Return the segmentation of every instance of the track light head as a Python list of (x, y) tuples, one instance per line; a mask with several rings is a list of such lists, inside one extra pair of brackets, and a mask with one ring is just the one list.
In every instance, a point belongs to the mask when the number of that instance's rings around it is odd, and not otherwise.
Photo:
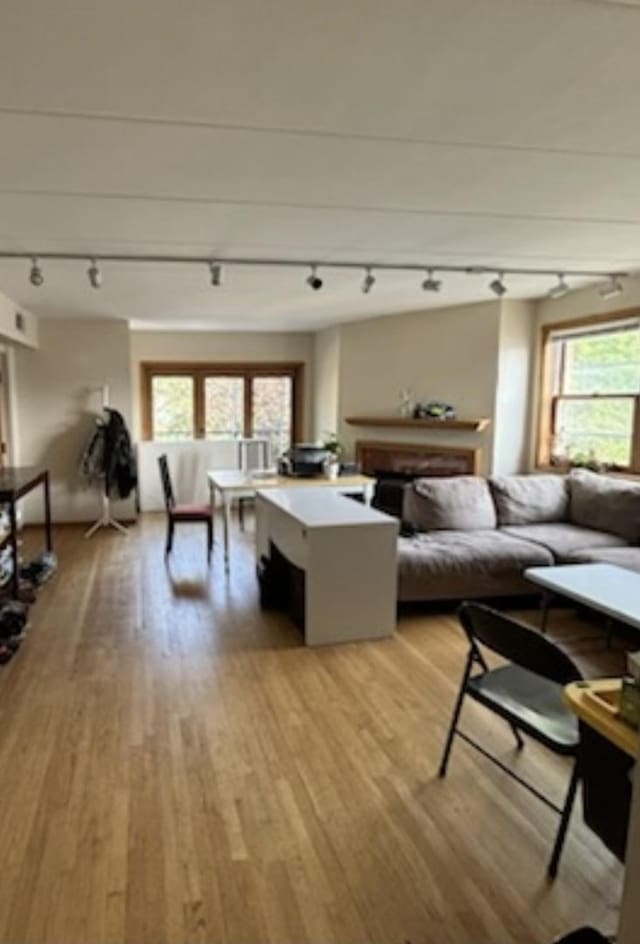
[(311, 273), (306, 280), (307, 285), (313, 290), (317, 291), (321, 289), (323, 285), (323, 281), (317, 274), (317, 265), (311, 265)]
[(92, 258), (89, 269), (87, 271), (87, 275), (91, 286), (95, 289), (99, 289), (102, 285), (102, 273), (95, 259)]
[(622, 294), (624, 290), (623, 285), (619, 277), (612, 275), (607, 283), (599, 288), (600, 297), (604, 300), (609, 300)]
[(33, 257), (32, 259), (32, 263), (29, 275), (29, 280), (32, 285), (36, 287), (42, 286), (44, 282), (44, 276), (42, 270), (39, 265), (37, 258)]
[(365, 274), (361, 287), (364, 294), (368, 294), (371, 290), (374, 285), (376, 280), (374, 275), (372, 274), (371, 267), (366, 267)]
[(558, 273), (557, 277), (559, 282), (549, 290), (548, 297), (552, 299), (559, 299), (569, 292), (570, 288), (565, 279), (564, 274)]
[(496, 278), (489, 283), (489, 287), (492, 292), (499, 298), (506, 294), (507, 288), (504, 282), (504, 277), (503, 273), (498, 273)]
[(216, 262), (210, 262), (210, 277), (211, 285), (215, 287), (219, 287), (222, 283), (222, 267), (220, 263)]
[(442, 285), (442, 281), (434, 278), (433, 275), (433, 269), (426, 269), (427, 273), (427, 276), (422, 283), (422, 288), (424, 291), (435, 292), (439, 292)]

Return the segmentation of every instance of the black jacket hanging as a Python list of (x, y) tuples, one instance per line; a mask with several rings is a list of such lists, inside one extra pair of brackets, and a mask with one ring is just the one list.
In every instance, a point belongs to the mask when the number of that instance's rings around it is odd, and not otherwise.
[(104, 456), (105, 490), (108, 495), (115, 495), (121, 498), (127, 498), (135, 488), (137, 484), (137, 468), (136, 459), (128, 430), (124, 419), (118, 411), (110, 408), (106, 408), (108, 419), (104, 427)]
[(82, 457), (80, 469), (84, 476), (92, 480), (103, 479), (105, 492), (109, 496), (123, 498), (127, 498), (137, 486), (137, 467), (135, 455), (128, 430), (123, 417), (117, 410), (105, 407), (105, 418), (97, 420), (96, 427)]

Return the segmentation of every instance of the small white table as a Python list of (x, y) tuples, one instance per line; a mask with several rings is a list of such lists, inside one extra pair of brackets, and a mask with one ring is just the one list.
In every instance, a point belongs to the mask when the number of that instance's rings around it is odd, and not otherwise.
[(275, 475), (266, 479), (263, 474), (253, 475), (249, 472), (237, 470), (216, 470), (207, 473), (212, 505), (214, 504), (216, 492), (220, 495), (223, 507), (224, 547), (225, 569), (229, 570), (230, 526), (231, 504), (233, 499), (238, 497), (255, 496), (257, 490), (278, 488), (297, 489), (314, 487), (335, 489), (344, 493), (359, 493), (363, 495), (366, 503), (369, 504), (372, 496), (375, 479), (361, 475), (346, 475), (332, 479), (321, 477), (315, 478), (299, 478)]
[(256, 554), (258, 562), (270, 559), (275, 548), (303, 577), (301, 594), (305, 644), (311, 646), (357, 641), (392, 636), (396, 625), (397, 569), (396, 556), (398, 520), (335, 491), (320, 487), (259, 489), (256, 500)]
[(553, 594), (574, 600), (610, 617), (640, 630), (640, 574), (614, 565), (604, 563), (582, 564), (528, 568), (524, 573), (525, 577), (545, 589), (542, 616), (542, 627), (545, 631), (550, 598)]

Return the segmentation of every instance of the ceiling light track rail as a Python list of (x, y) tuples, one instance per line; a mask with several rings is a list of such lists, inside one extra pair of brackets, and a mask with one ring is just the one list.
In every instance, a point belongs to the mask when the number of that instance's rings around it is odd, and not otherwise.
[(435, 278), (435, 274), (453, 273), (466, 275), (495, 276), (488, 284), (489, 290), (499, 298), (509, 291), (505, 280), (513, 276), (551, 278), (558, 280), (548, 292), (550, 298), (560, 298), (570, 290), (566, 278), (589, 279), (605, 279), (607, 283), (598, 290), (604, 299), (610, 298), (623, 292), (622, 279), (629, 277), (630, 272), (615, 270), (561, 269), (474, 265), (400, 263), (390, 262), (364, 262), (345, 260), (306, 261), (288, 258), (229, 257), (196, 255), (142, 254), (61, 252), (43, 251), (0, 251), (0, 259), (27, 260), (31, 262), (29, 281), (38, 288), (45, 283), (42, 262), (89, 262), (87, 273), (90, 285), (95, 289), (102, 288), (103, 280), (99, 263), (207, 266), (212, 286), (219, 287), (223, 284), (223, 267), (233, 267), (307, 269), (311, 271), (305, 282), (314, 291), (319, 291), (325, 283), (317, 270), (349, 270), (365, 273), (360, 290), (367, 295), (378, 282), (374, 272), (414, 272), (427, 275), (420, 285), (425, 292), (440, 292), (443, 281)]
[(213, 264), (232, 267), (256, 267), (336, 269), (356, 270), (360, 272), (367, 270), (409, 272), (445, 272), (465, 274), (491, 274), (551, 277), (556, 277), (560, 274), (566, 277), (599, 278), (625, 278), (630, 276), (629, 271), (549, 268), (509, 267), (501, 265), (468, 265), (417, 263), (369, 262), (345, 260), (317, 260), (313, 262), (289, 258), (227, 257), (215, 255), (182, 256), (163, 254), (138, 254), (31, 251), (0, 251), (0, 259), (12, 259), (85, 262), (95, 260), (102, 262), (199, 265), (209, 267)]

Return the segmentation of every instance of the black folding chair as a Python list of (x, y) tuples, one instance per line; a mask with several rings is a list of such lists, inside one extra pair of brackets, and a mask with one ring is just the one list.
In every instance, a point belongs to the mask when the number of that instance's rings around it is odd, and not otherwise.
[[(460, 737), (561, 816), (548, 872), (549, 878), (555, 878), (579, 782), (578, 754), (579, 732), (577, 720), (565, 705), (563, 699), (563, 687), (568, 683), (582, 679), (582, 675), (571, 659), (551, 640), (537, 631), (484, 605), (464, 602), (459, 611), (459, 617), (470, 644), (461, 686), (456, 702), (439, 771), (440, 777), (445, 777), (455, 736)], [(523, 747), (522, 732), (557, 754), (575, 759), (564, 805), (560, 807), (457, 727), (464, 699), (467, 695), (505, 720), (511, 727), (519, 750)], [(509, 664), (490, 670), (481, 652), (481, 646), (507, 659)]]

